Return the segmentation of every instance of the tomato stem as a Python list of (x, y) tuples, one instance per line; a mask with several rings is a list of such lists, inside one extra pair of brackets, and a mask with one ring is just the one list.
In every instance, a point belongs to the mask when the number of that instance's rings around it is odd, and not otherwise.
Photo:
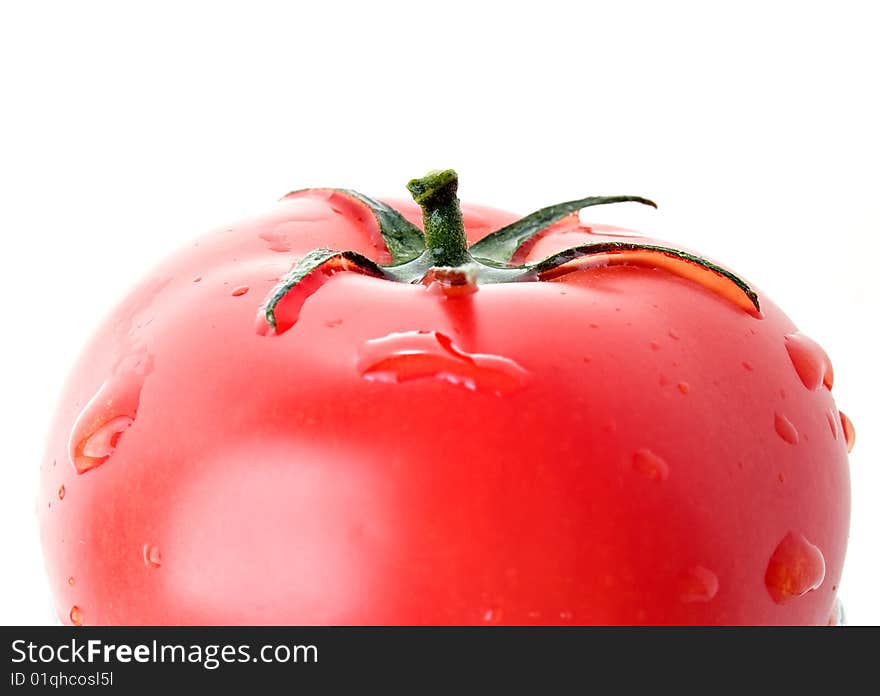
[(455, 267), (465, 265), (471, 261), (457, 192), (458, 184), (458, 176), (454, 170), (432, 171), (424, 177), (412, 180), (406, 185), (414, 200), (422, 208), (426, 246), (435, 267)]

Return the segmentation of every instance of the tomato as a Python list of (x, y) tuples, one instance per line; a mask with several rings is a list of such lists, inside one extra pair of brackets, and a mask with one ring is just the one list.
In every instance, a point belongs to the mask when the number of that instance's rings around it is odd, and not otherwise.
[[(119, 304), (88, 344), (64, 389), (47, 444), (39, 499), (42, 544), (58, 617), (72, 624), (826, 624), (833, 615), (849, 525), (848, 447), (853, 429), (834, 406), (830, 360), (768, 298), (719, 265), (624, 230), (579, 223), (576, 203), (527, 218), (480, 206), (463, 205), (463, 231), (459, 223), (454, 174), (410, 184), (417, 201), (381, 203), (341, 189), (295, 191), (265, 214), (202, 237), (157, 267)], [(425, 219), (429, 229), (424, 253), (417, 228)]]

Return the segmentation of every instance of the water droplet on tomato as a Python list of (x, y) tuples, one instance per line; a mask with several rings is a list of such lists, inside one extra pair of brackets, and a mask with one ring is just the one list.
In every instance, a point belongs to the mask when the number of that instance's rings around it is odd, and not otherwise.
[(68, 585), (72, 586), (75, 584), (75, 580), (73, 576), (70, 576), (67, 581)]
[(677, 388), (682, 394), (688, 394), (690, 390), (689, 384), (685, 382), (682, 382), (678, 383)]
[(830, 360), (824, 350), (814, 340), (799, 332), (785, 336), (785, 345), (791, 361), (801, 381), (808, 390), (815, 390), (823, 385), (830, 390), (833, 385), (833, 370)]
[(146, 566), (152, 568), (157, 568), (161, 566), (162, 562), (160, 551), (158, 547), (159, 546), (147, 544), (143, 546), (143, 558)]
[(765, 584), (775, 603), (782, 604), (816, 589), (821, 586), (825, 575), (825, 561), (821, 550), (800, 534), (789, 532), (778, 545), (771, 556), (765, 575)]
[(754, 370), (753, 366), (750, 362), (746, 361), (741, 362), (742, 366), (745, 370), (750, 372)]
[(201, 276), (195, 276), (192, 280), (193, 283), (197, 283), (201, 282), (202, 278)]
[(66, 492), (66, 487), (62, 484), (58, 490), (57, 494), (59, 499), (59, 500), (63, 500), (65, 496)]
[(826, 418), (832, 435), (835, 440), (838, 439), (838, 426), (839, 418), (835, 414), (833, 409), (829, 409), (826, 413)]
[(560, 620), (566, 622), (571, 621), (573, 617), (573, 612), (566, 610), (562, 610), (559, 615)]
[(118, 367), (119, 372), (111, 376), (82, 410), (73, 427), (69, 443), (69, 457), (78, 474), (82, 474), (102, 464), (113, 454), (126, 430), (133, 424), (139, 404), (141, 391), (147, 374), (152, 370), (152, 361), (148, 356), (140, 355), (123, 360)]
[(342, 325), (343, 321), (340, 317), (336, 319), (331, 319), (325, 320), (324, 324), (329, 328), (336, 328)]
[(231, 291), (231, 295), (235, 297), (241, 296), (247, 293), (250, 287), (246, 286), (238, 286)]
[(669, 329), (668, 333), (669, 337), (673, 339), (674, 340), (679, 340), (680, 336), (674, 329)]
[(528, 372), (509, 358), (489, 354), (469, 353), (456, 346), (448, 336), (437, 331), (413, 331), (393, 334), (365, 342), (360, 349), (358, 368), (365, 379), (378, 382), (397, 383), (425, 379), (437, 379), (472, 390), (483, 390), (501, 394), (512, 392), (523, 386), (528, 377)]
[(71, 609), (69, 613), (69, 618), (72, 624), (76, 626), (81, 626), (83, 621), (83, 615), (81, 610), (78, 606), (74, 605)]
[(485, 611), (482, 618), (485, 623), (493, 624), (497, 624), (501, 622), (502, 618), (502, 612), (501, 608), (497, 607), (491, 607)]
[(77, 472), (81, 474), (104, 463), (114, 452), (122, 435), (134, 422), (133, 418), (126, 416), (117, 416), (104, 423), (77, 443), (73, 448), (72, 459)]
[(846, 415), (841, 411), (839, 411), (841, 426), (848, 452), (852, 452), (855, 442), (856, 435), (854, 425)]
[(678, 585), (680, 600), (685, 603), (703, 603), (712, 600), (717, 593), (719, 585), (717, 575), (707, 568), (698, 565), (687, 569), (679, 576)]
[(669, 469), (666, 461), (648, 449), (640, 449), (633, 455), (632, 464), (634, 470), (652, 480), (661, 481), (668, 479)]
[(291, 244), (285, 233), (281, 232), (273, 231), (261, 232), (259, 237), (268, 243), (268, 246), (271, 251), (280, 252), (287, 252), (291, 251)]
[(792, 423), (784, 416), (777, 413), (775, 415), (774, 426), (777, 433), (785, 442), (794, 445), (798, 443), (799, 439), (798, 432)]
[(655, 340), (651, 340), (649, 343), (650, 348), (654, 351), (659, 351), (660, 349), (660, 343)]

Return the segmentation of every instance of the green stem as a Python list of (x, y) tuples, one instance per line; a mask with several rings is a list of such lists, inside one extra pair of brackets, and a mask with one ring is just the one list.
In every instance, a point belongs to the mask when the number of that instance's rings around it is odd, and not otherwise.
[(434, 267), (455, 267), (469, 263), (471, 259), (468, 249), (459, 201), (457, 197), (458, 177), (455, 171), (451, 170), (431, 172), (421, 179), (413, 179), (406, 185), (415, 201), (422, 209), (426, 246), (432, 258)]

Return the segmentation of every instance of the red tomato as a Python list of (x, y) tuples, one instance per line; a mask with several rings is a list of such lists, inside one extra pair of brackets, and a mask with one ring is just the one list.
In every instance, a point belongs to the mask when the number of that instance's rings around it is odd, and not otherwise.
[[(849, 518), (848, 440), (830, 391), (832, 374), (826, 355), (762, 294), (758, 313), (701, 273), (680, 273), (636, 252), (577, 261), (533, 282), (477, 284), (461, 294), (349, 272), (305, 279), (309, 293), (294, 324), (278, 304), (279, 332), (255, 330), (255, 319), (273, 287), (296, 261), (317, 247), (352, 250), (382, 264), (391, 258), (368, 207), (338, 193), (312, 189), (286, 197), (266, 214), (201, 238), (152, 271), (108, 318), (81, 356), (62, 395), (43, 464), (40, 500), (41, 535), (57, 613), (68, 624), (825, 624), (831, 615), (843, 565)], [(530, 262), (576, 245), (609, 241), (657, 243), (613, 228), (583, 226), (572, 213), (521, 247), (513, 261)], [(518, 217), (505, 212), (465, 204), (464, 223), (471, 243)], [(409, 221), (421, 223), (418, 206), (394, 201)]]

